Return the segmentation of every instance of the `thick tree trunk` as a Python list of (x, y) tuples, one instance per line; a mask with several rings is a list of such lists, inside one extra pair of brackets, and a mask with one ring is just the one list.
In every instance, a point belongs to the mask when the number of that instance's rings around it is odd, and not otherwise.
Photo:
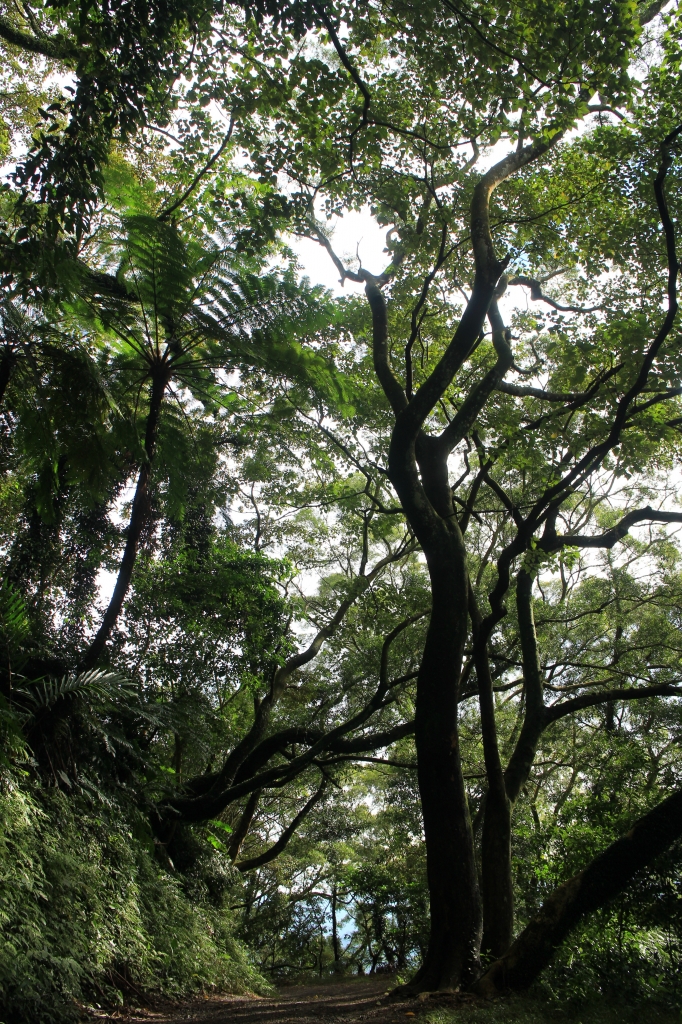
[(484, 925), (482, 951), (493, 957), (501, 957), (509, 948), (513, 938), (514, 910), (514, 898), (511, 865), (511, 806), (505, 795), (489, 789), (486, 795), (481, 844), (482, 877), (481, 881)]
[(426, 558), (431, 583), (432, 611), (417, 682), (415, 729), (419, 784), (425, 839), (430, 908), (430, 934), (426, 958), (408, 988), (418, 991), (452, 991), (472, 983), (479, 973), (482, 915), (473, 835), (461, 762), (457, 714), (463, 653), (468, 631), (468, 573), (464, 543), (455, 515), (448, 477), (447, 450), (421, 432), (415, 448), (403, 442), (399, 418), (393, 435), (389, 457), (389, 475)]
[(156, 367), (154, 372), (145, 432), (145, 460), (140, 469), (129, 522), (125, 547), (113, 593), (99, 629), (84, 655), (79, 667), (81, 671), (88, 671), (96, 665), (102, 654), (123, 606), (131, 581), (140, 538), (150, 512), (149, 485), (151, 470), (157, 442), (161, 408), (170, 377), (169, 366), (165, 364)]
[(555, 951), (572, 929), (587, 915), (600, 908), (624, 889), (639, 871), (650, 864), (674, 842), (682, 836), (682, 790), (679, 790), (637, 821), (630, 831), (597, 856), (586, 868), (559, 886), (545, 901), (539, 912), (514, 942), (506, 955), (495, 962), (474, 986), (474, 991), (491, 998), (505, 991), (525, 990), (549, 963)]
[(419, 991), (455, 990), (472, 982), (480, 970), (479, 956), (482, 927), (482, 915), (472, 828), (461, 763), (457, 714), (463, 654), (468, 631), (468, 574), (465, 548), (454, 511), (448, 477), (447, 452), (421, 433), (415, 450), (402, 444), (398, 424), (390, 446), (389, 473), (405, 512), (426, 557), (432, 592), (432, 611), (417, 682), (415, 729), (419, 785), (425, 838), (430, 907), (430, 933), (426, 959), (408, 988)]
[(461, 764), (457, 716), (458, 686), (467, 627), (467, 579), (463, 553), (457, 549), (454, 538), (427, 554), (432, 586), (433, 608), (418, 679), (415, 724), (415, 736), (418, 759), (418, 777), (425, 833), (430, 907), (430, 937), (426, 959), (409, 988), (420, 990), (454, 990), (472, 982), (478, 973), (482, 920), (472, 829)]

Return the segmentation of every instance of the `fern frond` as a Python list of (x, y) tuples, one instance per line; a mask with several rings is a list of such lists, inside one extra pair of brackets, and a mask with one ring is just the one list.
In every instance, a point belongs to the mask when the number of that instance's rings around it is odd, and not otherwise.
[(131, 683), (127, 679), (117, 672), (94, 669), (76, 676), (66, 675), (59, 679), (52, 677), (44, 677), (31, 683), (18, 691), (30, 705), (34, 711), (50, 709), (61, 700), (79, 698), (97, 698), (111, 703), (122, 697), (127, 700), (136, 694)]
[(25, 602), (21, 594), (9, 582), (4, 581), (0, 587), (0, 635), (10, 650), (30, 634), (30, 623)]

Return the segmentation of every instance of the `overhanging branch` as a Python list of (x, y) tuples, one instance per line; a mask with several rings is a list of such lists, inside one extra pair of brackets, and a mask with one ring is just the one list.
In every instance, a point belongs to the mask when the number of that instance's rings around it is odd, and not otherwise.
[(565, 717), (578, 711), (612, 701), (626, 702), (633, 700), (641, 700), (655, 697), (682, 696), (682, 687), (675, 686), (670, 684), (662, 684), (646, 687), (625, 687), (593, 693), (588, 693), (550, 706), (544, 712), (545, 727)]
[(284, 829), (276, 843), (263, 853), (257, 856), (236, 863), (235, 867), (241, 872), (252, 870), (272, 861), (281, 854), (302, 822), (323, 797), (328, 781), (324, 779), (314, 795), (308, 801), (295, 817), (288, 827)]
[(612, 548), (628, 534), (630, 528), (640, 522), (663, 523), (663, 524), (682, 523), (682, 513), (656, 510), (647, 505), (645, 508), (633, 511), (625, 515), (617, 525), (601, 534), (592, 536), (588, 535), (560, 535), (552, 534), (539, 540), (537, 545), (539, 549), (549, 552), (559, 550), (563, 547), (596, 548)]
[(35, 35), (16, 27), (7, 17), (0, 15), (0, 37), (12, 45), (32, 53), (38, 54), (48, 58), (71, 64), (77, 62), (79, 55), (79, 49), (68, 39), (61, 35)]

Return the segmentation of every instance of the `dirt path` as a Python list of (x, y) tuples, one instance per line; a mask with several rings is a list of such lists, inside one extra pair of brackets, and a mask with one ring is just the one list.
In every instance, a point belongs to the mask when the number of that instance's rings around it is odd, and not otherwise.
[[(328, 1024), (406, 1024), (411, 1020), (417, 1021), (424, 1011), (426, 1005), (416, 1000), (395, 1002), (386, 999), (386, 994), (395, 984), (389, 976), (371, 977), (313, 986), (286, 989), (273, 998), (252, 998), (225, 996), (196, 1000), (168, 1011), (155, 1012), (149, 1011), (125, 1016), (128, 1024), (181, 1024), (188, 1021), (197, 1024), (316, 1024), (321, 1021)], [(429, 1009), (433, 1008), (434, 1002), (429, 999)], [(113, 1022), (117, 1017), (111, 1017), (106, 1020)]]

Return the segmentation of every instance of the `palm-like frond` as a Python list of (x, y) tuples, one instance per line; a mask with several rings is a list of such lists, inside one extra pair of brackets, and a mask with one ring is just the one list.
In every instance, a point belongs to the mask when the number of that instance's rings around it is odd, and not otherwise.
[(16, 649), (30, 634), (30, 624), (25, 602), (21, 594), (8, 582), (4, 581), (0, 587), (0, 637), (12, 655)]
[(60, 678), (46, 677), (27, 684), (18, 691), (34, 713), (50, 709), (62, 700), (82, 698), (90, 702), (94, 699), (111, 703), (123, 701), (127, 702), (137, 694), (130, 681), (117, 672), (94, 669), (75, 676), (67, 675)]
[(265, 252), (260, 258), (236, 250), (233, 239), (214, 239), (206, 235), (194, 236), (136, 203), (120, 219), (121, 230), (113, 237), (109, 234), (101, 255), (112, 270), (116, 259), (117, 293), (85, 301), (91, 313), (108, 331), (118, 352), (115, 361), (136, 379), (136, 388), (149, 381), (154, 366), (172, 367), (172, 379), (203, 403), (221, 403), (222, 394), (214, 371), (258, 369), (330, 398), (342, 407), (348, 406), (347, 385), (320, 352), (319, 342), (336, 318), (325, 291), (297, 281), (295, 274), (267, 268)]
[(119, 272), (143, 307), (154, 314), (164, 325), (171, 325), (183, 316), (192, 300), (198, 280), (209, 270), (218, 257), (216, 251), (206, 247), (202, 248), (187, 242), (173, 226), (148, 215), (137, 214), (124, 218), (125, 237), (123, 243), (123, 256)]

